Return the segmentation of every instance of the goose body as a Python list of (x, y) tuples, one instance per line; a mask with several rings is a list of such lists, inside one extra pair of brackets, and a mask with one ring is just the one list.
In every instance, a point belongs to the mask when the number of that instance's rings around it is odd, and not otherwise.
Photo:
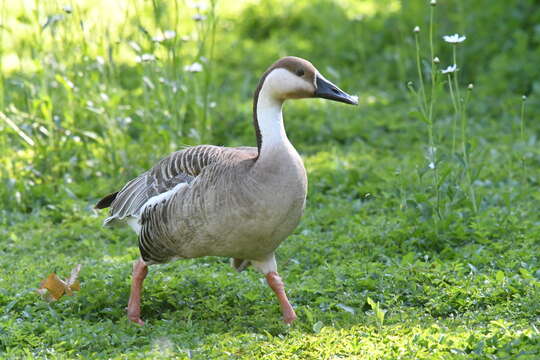
[(201, 145), (176, 152), (161, 161), (153, 168), (127, 184), (117, 196), (111, 207), (112, 216), (105, 220), (107, 225), (122, 221), (132, 225), (139, 236), (139, 244), (143, 260), (148, 264), (167, 262), (176, 258), (191, 258), (205, 256), (221, 256), (253, 260), (264, 260), (297, 225), (302, 214), (306, 195), (307, 178), (302, 161), (296, 151), (282, 154), (279, 161), (266, 166), (257, 160), (257, 148), (228, 148), (206, 145)]
[(287, 137), (283, 123), (282, 106), (286, 98), (321, 97), (353, 104), (357, 101), (322, 77), (309, 61), (294, 57), (286, 57), (273, 64), (262, 77), (254, 97), (254, 125), (257, 138), (257, 147), (243, 147), (229, 148), (210, 145), (193, 146), (173, 153), (160, 161), (151, 169), (129, 182), (118, 192), (107, 196), (97, 204), (97, 208), (110, 207), (110, 215), (105, 221), (105, 225), (128, 223), (138, 235), (141, 258), (134, 265), (132, 288), (127, 314), (131, 320), (140, 324), (140, 294), (148, 265), (167, 262), (175, 259), (208, 256), (221, 256), (233, 258), (233, 266), (240, 270), (251, 264), (265, 274), (269, 284), (276, 294), (281, 306), (285, 322), (290, 323), (296, 316), (285, 294), (283, 284), (277, 273), (274, 252), (280, 244), (297, 226), (303, 213), (307, 191), (306, 172), (301, 158)]

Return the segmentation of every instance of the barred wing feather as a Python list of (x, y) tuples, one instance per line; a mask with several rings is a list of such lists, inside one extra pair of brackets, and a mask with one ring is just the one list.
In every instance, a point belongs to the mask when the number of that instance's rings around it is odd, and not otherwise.
[(173, 153), (160, 161), (152, 168), (129, 182), (116, 194), (109, 195), (101, 200), (98, 204), (98, 208), (106, 207), (110, 204), (110, 216), (105, 220), (104, 225), (111, 225), (115, 222), (131, 216), (139, 217), (142, 208), (152, 198), (173, 189), (181, 183), (189, 184), (198, 176), (205, 167), (216, 162), (227, 161), (241, 153), (257, 156), (257, 149), (250, 147), (228, 148), (210, 145), (201, 145), (184, 149)]

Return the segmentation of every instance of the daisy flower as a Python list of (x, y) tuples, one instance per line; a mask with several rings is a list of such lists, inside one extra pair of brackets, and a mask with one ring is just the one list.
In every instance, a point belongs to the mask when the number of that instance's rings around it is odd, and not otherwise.
[(188, 72), (201, 72), (203, 69), (202, 64), (198, 63), (199, 62), (195, 62), (192, 64), (184, 67), (184, 70)]
[(176, 32), (173, 30), (165, 30), (162, 35), (158, 35), (152, 39), (154, 40), (152, 41), (159, 42), (163, 42), (163, 41), (172, 39), (176, 36)]
[(445, 74), (453, 73), (457, 71), (458, 69), (456, 64), (448, 66), (446, 69), (441, 70), (442, 73)]
[(140, 56), (136, 56), (136, 62), (140, 63), (143, 62), (148, 62), (156, 60), (156, 57), (152, 54), (145, 53)]
[(443, 36), (444, 41), (445, 41), (448, 43), (455, 44), (460, 43), (466, 40), (466, 36), (465, 35), (461, 36), (457, 33), (453, 35), (447, 35)]

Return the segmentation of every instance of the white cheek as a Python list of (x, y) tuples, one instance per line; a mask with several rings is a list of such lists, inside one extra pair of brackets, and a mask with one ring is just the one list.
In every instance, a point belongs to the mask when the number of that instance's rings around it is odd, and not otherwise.
[(296, 94), (303, 94), (308, 95), (315, 91), (313, 84), (283, 68), (279, 68), (270, 72), (265, 80), (264, 85), (268, 92), (278, 97)]

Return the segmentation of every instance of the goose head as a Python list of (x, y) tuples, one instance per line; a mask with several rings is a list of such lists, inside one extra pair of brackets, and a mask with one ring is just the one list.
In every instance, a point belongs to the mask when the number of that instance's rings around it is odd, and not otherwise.
[(317, 97), (354, 105), (358, 104), (357, 97), (349, 95), (325, 78), (309, 61), (296, 57), (288, 56), (279, 60), (269, 67), (262, 77), (254, 95), (253, 110), (254, 124), (259, 154), (263, 153), (264, 148), (268, 149), (285, 148), (288, 142), (283, 123), (282, 112), (282, 106), (285, 100), (289, 99), (312, 98)]
[(257, 90), (257, 94), (264, 89), (265, 95), (279, 101), (284, 101), (288, 99), (313, 98), (314, 97), (322, 98), (354, 105), (358, 104), (357, 97), (349, 95), (324, 77), (309, 61), (297, 57), (289, 56), (280, 59), (271, 66), (264, 74)]

